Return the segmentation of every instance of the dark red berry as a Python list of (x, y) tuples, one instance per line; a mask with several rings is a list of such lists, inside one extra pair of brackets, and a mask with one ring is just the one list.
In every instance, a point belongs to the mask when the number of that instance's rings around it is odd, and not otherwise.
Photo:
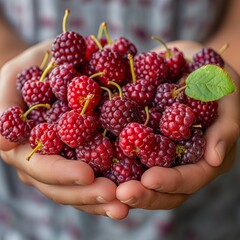
[(168, 71), (168, 68), (165, 61), (163, 57), (162, 57), (158, 54), (154, 52), (148, 52), (144, 53), (141, 53), (135, 56), (134, 59), (134, 69), (136, 74), (136, 78), (139, 79), (143, 79), (149, 83), (153, 84), (155, 86), (159, 85), (162, 82), (166, 79)]
[(204, 48), (203, 48), (199, 51), (193, 56), (193, 61), (194, 69), (201, 68), (199, 67), (209, 64), (219, 65), (218, 66), (223, 68), (224, 66), (224, 61), (221, 56), (221, 55), (216, 52), (216, 51), (211, 48), (206, 48), (208, 47)]
[(21, 90), (25, 82), (30, 80), (35, 77), (39, 77), (41, 76), (43, 72), (42, 71), (39, 67), (40, 66), (38, 66), (33, 65), (35, 66), (28, 67), (21, 72), (17, 75), (16, 83), (17, 89), (20, 93), (21, 91)]
[(152, 151), (156, 143), (155, 135), (154, 134), (151, 128), (148, 127), (142, 124), (134, 122), (131, 122), (122, 130), (119, 136), (119, 145), (125, 155), (131, 158), (134, 157), (147, 154)]
[(123, 158), (115, 161), (112, 165), (111, 169), (104, 173), (104, 176), (108, 178), (118, 185), (124, 182), (126, 182), (130, 180), (140, 180), (141, 177), (145, 170), (144, 166), (136, 159), (133, 159), (126, 157)]
[(195, 116), (194, 112), (191, 108), (184, 104), (178, 103), (173, 103), (173, 105), (167, 108), (163, 113), (163, 115), (160, 121), (160, 130), (162, 134), (170, 138), (170, 139), (178, 141), (188, 139), (191, 135), (192, 126), (195, 121)]
[(31, 131), (29, 139), (30, 146), (34, 149), (35, 149), (35, 153), (43, 154), (44, 155), (59, 154), (63, 147), (63, 143), (58, 135), (57, 126), (58, 125), (45, 123), (41, 123), (37, 125), (31, 130)]
[(123, 94), (127, 97), (133, 100), (141, 106), (148, 106), (152, 104), (155, 94), (155, 87), (154, 85), (149, 83), (144, 80), (142, 80), (140, 79), (135, 82), (128, 83), (122, 87)]
[(218, 114), (218, 105), (217, 101), (203, 102), (199, 100), (194, 99), (189, 97), (187, 97), (187, 101), (186, 104), (193, 109), (194, 112), (196, 117), (196, 122), (202, 126), (204, 128), (206, 128), (217, 118)]
[[(95, 42), (92, 38), (91, 36), (85, 36), (84, 38), (86, 45), (86, 56), (87, 60), (90, 60), (93, 54), (94, 53), (100, 50), (99, 49), (99, 48)], [(97, 41), (99, 41), (102, 47), (103, 47), (107, 44), (107, 40), (105, 38), (101, 38)]]
[(176, 147), (174, 141), (171, 140), (163, 135), (157, 134), (156, 136), (155, 134), (156, 142), (153, 151), (150, 152), (146, 154), (142, 154), (140, 157), (141, 162), (149, 168), (154, 166), (167, 167), (171, 167), (173, 164), (175, 159), (175, 155)]
[(122, 130), (128, 123), (133, 122), (138, 122), (140, 117), (139, 116), (138, 107), (136, 103), (130, 99), (129, 99), (125, 97), (120, 97), (118, 96), (104, 102), (101, 108), (101, 113), (99, 119), (101, 124), (103, 128), (111, 132), (115, 135), (118, 136)]
[(17, 142), (21, 143), (25, 141), (26, 141), (34, 124), (30, 124), (34, 121), (32, 120), (28, 120), (24, 114), (23, 110), (19, 107), (15, 106), (8, 109), (1, 114), (0, 121), (0, 134), (7, 139), (12, 142)]
[(97, 78), (101, 85), (112, 88), (112, 85), (109, 84), (109, 80), (115, 82), (121, 86), (124, 82), (125, 84), (126, 69), (126, 65), (124, 60), (122, 56), (117, 52), (110, 49), (103, 49), (93, 54), (91, 60), (90, 59), (90, 64), (93, 68), (96, 73), (101, 72), (105, 73)]
[(98, 133), (93, 139), (89, 141), (84, 143), (76, 148), (76, 153), (78, 161), (79, 160), (81, 160), (87, 163), (93, 168), (95, 173), (99, 174), (111, 168), (112, 159), (114, 156), (114, 149), (109, 139), (101, 134), (102, 133)]
[(81, 115), (78, 111), (74, 110), (64, 113), (60, 118), (58, 124), (58, 129), (59, 137), (60, 135), (62, 141), (69, 146), (69, 147), (74, 148), (78, 146), (87, 141), (90, 141), (93, 137), (96, 131), (97, 126), (97, 122), (93, 116), (91, 115), (86, 115), (88, 114)]
[(50, 86), (51, 86), (53, 92), (58, 99), (63, 100), (67, 100), (67, 90), (68, 86), (72, 79), (78, 75), (78, 74), (74, 67), (70, 64), (64, 64), (62, 65), (56, 66), (51, 72), (49, 75)]
[(50, 85), (49, 81), (40, 81), (40, 76), (26, 82), (25, 83), (22, 88), (22, 95), (25, 102), (28, 106), (29, 107), (30, 107), (37, 104), (44, 103), (52, 104), (56, 99), (54, 93), (53, 95), (52, 89)]
[(159, 53), (163, 58), (164, 58), (169, 70), (168, 69), (167, 81), (170, 82), (174, 83), (178, 81), (183, 75), (185, 71), (186, 67), (186, 61), (183, 52), (176, 48), (177, 47), (171, 47), (173, 48), (169, 48), (167, 51)]
[(60, 155), (67, 159), (74, 160), (78, 159), (76, 157), (76, 152), (74, 148), (71, 148), (65, 144), (63, 144), (63, 147), (60, 153)]
[(79, 33), (75, 32), (66, 32), (59, 34), (54, 40), (51, 47), (51, 52), (54, 59), (58, 66), (66, 63), (71, 64), (75, 67), (77, 67), (82, 64), (83, 64), (85, 60), (86, 44), (84, 39)]
[(194, 129), (192, 135), (188, 140), (180, 141), (177, 143), (176, 148), (176, 158), (175, 165), (179, 165), (190, 164), (198, 162), (200, 160), (204, 153), (206, 142), (205, 138), (204, 140), (203, 131), (200, 129)]
[(184, 91), (176, 91), (181, 87), (177, 84), (171, 83), (161, 83), (163, 84), (159, 84), (156, 90), (154, 101), (154, 105), (158, 111), (163, 112), (167, 107), (171, 106), (174, 102), (185, 103), (185, 95)]
[(44, 116), (47, 123), (57, 123), (62, 115), (63, 114), (66, 112), (71, 110), (71, 108), (69, 106), (67, 101), (60, 100), (56, 100), (52, 105), (50, 109), (45, 112), (45, 116)]

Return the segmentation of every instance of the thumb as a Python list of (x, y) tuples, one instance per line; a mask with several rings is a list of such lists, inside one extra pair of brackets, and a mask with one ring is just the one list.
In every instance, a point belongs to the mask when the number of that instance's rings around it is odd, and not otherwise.
[(224, 160), (225, 157), (232, 148), (236, 142), (239, 136), (239, 127), (237, 123), (229, 119), (220, 118), (210, 127), (208, 129), (205, 134), (206, 142), (206, 147), (204, 155), (205, 160), (212, 166), (215, 167), (220, 166)]

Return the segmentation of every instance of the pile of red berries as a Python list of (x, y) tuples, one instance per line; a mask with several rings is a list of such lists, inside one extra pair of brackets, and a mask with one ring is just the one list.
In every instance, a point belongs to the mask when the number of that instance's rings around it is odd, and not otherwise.
[[(90, 165), (97, 176), (104, 176), (112, 180), (117, 184), (133, 179), (139, 180), (144, 171), (152, 166), (171, 167), (184, 164), (195, 163), (203, 156), (205, 144), (204, 132), (217, 117), (217, 101), (205, 102), (191, 98), (185, 94), (184, 88), (185, 80), (189, 73), (206, 64), (215, 64), (223, 67), (224, 63), (220, 55), (212, 49), (204, 48), (195, 54), (190, 64), (185, 58), (183, 52), (176, 48), (168, 48), (160, 53), (152, 52), (138, 52), (134, 43), (124, 37), (113, 40), (103, 37), (83, 36), (76, 32), (64, 31), (54, 39), (51, 49), (52, 58), (47, 67), (30, 66), (17, 75), (17, 88), (21, 94), (26, 104), (26, 111), (17, 107), (10, 108), (1, 115), (0, 122), (0, 134), (10, 141), (21, 143), (28, 141), (34, 150), (26, 156), (29, 160), (33, 154), (58, 154), (68, 159), (84, 161)], [(106, 24), (102, 24), (103, 28), (107, 34)]]

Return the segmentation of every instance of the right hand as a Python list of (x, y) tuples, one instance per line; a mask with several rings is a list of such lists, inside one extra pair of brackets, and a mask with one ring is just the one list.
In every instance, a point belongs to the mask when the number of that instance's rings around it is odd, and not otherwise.
[[(70, 205), (79, 210), (85, 211), (89, 213), (109, 216), (115, 219), (120, 219), (124, 218), (128, 215), (129, 207), (116, 199), (116, 185), (108, 179), (104, 178), (95, 178), (92, 168), (87, 164), (81, 161), (69, 160), (57, 155), (44, 155), (34, 154), (30, 161), (27, 161), (26, 158), (32, 149), (28, 143), (20, 145), (8, 141), (4, 137), (0, 136), (0, 151), (3, 161), (15, 168), (21, 181), (26, 184), (33, 186), (49, 198), (60, 204)], [(12, 106), (19, 106), (23, 108), (25, 105), (21, 96), (16, 88), (16, 75), (26, 67), (40, 64), (47, 49), (50, 49), (51, 41), (46, 41), (30, 48), (15, 58), (5, 64), (2, 68), (0, 74), (0, 113)]]

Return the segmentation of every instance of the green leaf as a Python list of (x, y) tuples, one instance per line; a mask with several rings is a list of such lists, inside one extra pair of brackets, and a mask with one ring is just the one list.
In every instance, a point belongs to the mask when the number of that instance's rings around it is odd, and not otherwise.
[(217, 66), (218, 65), (210, 64), (203, 66), (189, 74), (186, 80), (186, 87), (185, 92), (189, 97), (206, 102), (211, 101), (217, 100), (235, 91), (235, 86), (231, 78), (225, 70)]

